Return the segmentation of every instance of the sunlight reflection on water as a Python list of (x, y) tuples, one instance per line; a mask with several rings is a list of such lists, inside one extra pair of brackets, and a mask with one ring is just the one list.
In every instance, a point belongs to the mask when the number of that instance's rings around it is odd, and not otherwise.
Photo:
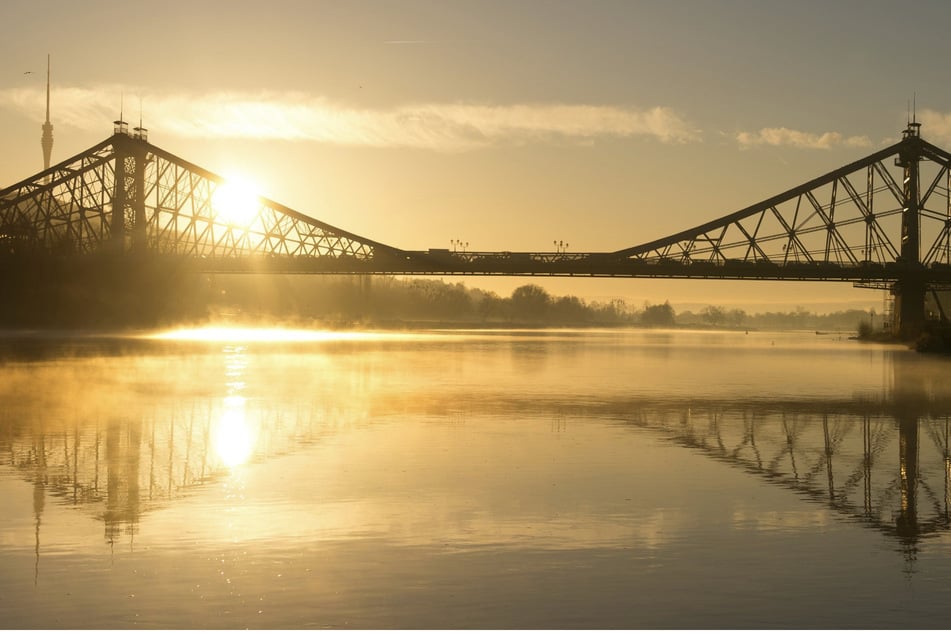
[(230, 342), (302, 342), (396, 340), (401, 339), (418, 339), (418, 335), (401, 335), (397, 333), (362, 332), (276, 328), (230, 327), (211, 326), (207, 327), (179, 329), (146, 335), (147, 339), (183, 341)]
[(231, 396), (224, 399), (224, 410), (213, 431), (213, 442), (216, 453), (224, 465), (231, 468), (244, 464), (251, 456), (255, 447), (256, 435), (255, 431), (247, 419), (245, 411), (245, 398), (238, 396)]

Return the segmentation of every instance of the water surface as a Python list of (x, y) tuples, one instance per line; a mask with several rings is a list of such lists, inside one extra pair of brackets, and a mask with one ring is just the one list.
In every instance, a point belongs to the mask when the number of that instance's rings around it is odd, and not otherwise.
[(11, 628), (386, 628), (943, 627), (951, 566), (948, 362), (889, 347), (808, 333), (721, 333), (678, 331), (502, 331), (375, 333), (219, 331), (156, 337), (91, 337), (15, 334), (0, 338), (0, 588), (0, 623)]

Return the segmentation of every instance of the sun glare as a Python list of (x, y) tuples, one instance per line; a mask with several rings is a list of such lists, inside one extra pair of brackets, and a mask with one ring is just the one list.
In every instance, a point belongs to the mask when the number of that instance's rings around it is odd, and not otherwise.
[(189, 341), (220, 342), (267, 342), (276, 343), (337, 341), (363, 339), (371, 338), (373, 334), (347, 332), (277, 328), (221, 327), (204, 327), (200, 328), (187, 328), (154, 334), (149, 337), (155, 339)]
[(446, 337), (438, 334), (427, 335), (399, 333), (316, 330), (282, 328), (223, 326), (210, 326), (194, 328), (184, 328), (145, 335), (144, 338), (160, 340), (205, 342), (212, 343), (247, 343), (252, 342), (275, 343), (314, 342), (366, 341), (395, 340), (417, 340), (429, 338)]
[(247, 462), (253, 452), (256, 436), (251, 425), (246, 419), (245, 404), (245, 398), (233, 396), (225, 399), (223, 412), (214, 429), (213, 436), (213, 443), (217, 455), (224, 465), (230, 468), (234, 468)]
[(254, 221), (261, 207), (261, 199), (252, 183), (246, 179), (238, 177), (232, 177), (217, 186), (212, 196), (212, 207), (218, 219), (228, 224), (239, 226), (248, 226)]

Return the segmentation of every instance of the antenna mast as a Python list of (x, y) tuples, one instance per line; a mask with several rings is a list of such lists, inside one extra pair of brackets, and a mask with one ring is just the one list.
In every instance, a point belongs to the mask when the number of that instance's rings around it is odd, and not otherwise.
[(50, 56), (48, 53), (46, 97), (46, 118), (42, 128), (41, 146), (44, 158), (44, 171), (49, 169), (51, 161), (51, 155), (53, 143), (53, 126), (50, 121)]
[(47, 81), (46, 92), (46, 122), (48, 123), (50, 120), (50, 56), (48, 53)]
[(124, 120), (123, 114), (124, 112), (124, 93), (120, 90), (120, 116), (118, 120), (114, 121), (114, 134), (128, 134), (128, 124)]
[(147, 141), (148, 137), (148, 131), (143, 126), (142, 104), (142, 100), (141, 95), (139, 99), (140, 105), (140, 112), (139, 125), (133, 129), (133, 137), (140, 140)]

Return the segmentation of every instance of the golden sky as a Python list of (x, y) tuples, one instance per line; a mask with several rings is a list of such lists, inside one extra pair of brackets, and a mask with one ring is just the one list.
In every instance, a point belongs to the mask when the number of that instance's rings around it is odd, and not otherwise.
[[(270, 198), (313, 217), (377, 241), (407, 249), (448, 248), (453, 239), (468, 243), (470, 250), (544, 251), (560, 240), (576, 251), (613, 251), (672, 234), (762, 200), (896, 141), (914, 94), (923, 137), (939, 145), (951, 146), (951, 91), (943, 80), (945, 31), (951, 8), (944, 2), (914, 2), (900, 8), (889, 2), (679, 1), (318, 1), (121, 3), (6, 0), (0, 12), (9, 28), (0, 42), (0, 119), (5, 151), (0, 154), (0, 186), (11, 184), (41, 170), (40, 126), (45, 116), (45, 55), (52, 55), (53, 162), (62, 161), (110, 135), (122, 103), (124, 119), (150, 128), (150, 142), (218, 174), (244, 176)], [(881, 293), (839, 284), (621, 280), (537, 280), (552, 292), (598, 299), (621, 297), (633, 303), (670, 301), (678, 308), (713, 303), (764, 310), (805, 304), (821, 309), (882, 307)], [(506, 292), (532, 279), (466, 279), (467, 284)]]

